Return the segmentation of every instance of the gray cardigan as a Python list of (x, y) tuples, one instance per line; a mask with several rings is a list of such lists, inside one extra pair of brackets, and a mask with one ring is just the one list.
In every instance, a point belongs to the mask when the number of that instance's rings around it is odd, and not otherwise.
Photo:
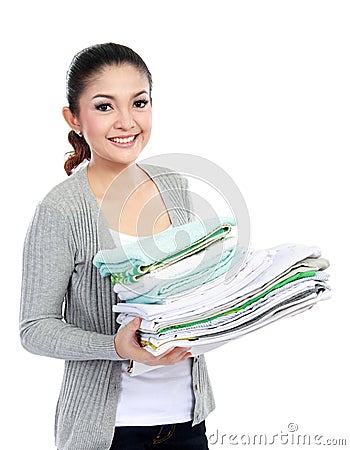
[[(25, 239), (23, 259), (23, 270), (20, 321), (20, 334), (23, 347), (33, 353), (65, 360), (65, 369), (56, 411), (55, 429), (56, 445), (61, 450), (109, 450), (113, 438), (121, 375), (121, 361), (114, 348), (114, 336), (117, 330), (116, 316), (112, 311), (112, 307), (117, 301), (110, 279), (101, 277), (92, 260), (98, 250), (113, 247), (114, 242), (88, 183), (86, 166), (52, 189), (37, 207)], [(189, 196), (186, 192), (187, 180), (171, 171), (164, 173), (164, 168), (138, 163), (140, 167), (154, 180), (167, 208), (172, 224), (176, 226), (190, 221), (190, 212)], [(193, 426), (204, 419), (215, 406), (204, 356), (193, 357), (192, 379), (195, 401)]]

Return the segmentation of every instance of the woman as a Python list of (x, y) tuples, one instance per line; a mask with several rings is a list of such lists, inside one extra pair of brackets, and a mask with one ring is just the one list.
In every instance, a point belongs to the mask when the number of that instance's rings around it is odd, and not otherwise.
[[(161, 232), (170, 226), (188, 223), (190, 206), (184, 178), (163, 168), (134, 163), (150, 138), (152, 110), (152, 76), (142, 59), (128, 47), (109, 43), (86, 48), (74, 57), (67, 75), (67, 107), (63, 108), (63, 116), (71, 128), (69, 140), (74, 149), (65, 164), (68, 179), (52, 189), (37, 207), (26, 237), (24, 251), (20, 327), (22, 345), (30, 352), (65, 360), (65, 370), (56, 412), (55, 433), (58, 450), (90, 450), (164, 448), (200, 450), (207, 449), (204, 419), (215, 406), (203, 356), (192, 358), (189, 348), (175, 348), (160, 357), (155, 357), (138, 345), (136, 333), (141, 321), (136, 319), (120, 332), (111, 307), (118, 301), (110, 280), (102, 277), (91, 262), (99, 249), (114, 247), (118, 240), (135, 240), (137, 235), (147, 235)], [(129, 377), (125, 370), (129, 360), (161, 366), (141, 376)], [(111, 205), (120, 212), (110, 216)], [(85, 166), (75, 170), (85, 160)]]

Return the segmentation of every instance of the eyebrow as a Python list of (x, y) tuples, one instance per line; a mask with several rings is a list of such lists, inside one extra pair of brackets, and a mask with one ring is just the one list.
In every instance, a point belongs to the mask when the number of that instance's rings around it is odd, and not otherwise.
[[(111, 95), (105, 94), (98, 94), (93, 97), (92, 96), (92, 100), (98, 98), (104, 98), (112, 100), (115, 100), (115, 97)], [(145, 90), (144, 90), (137, 93), (132, 97), (135, 98), (143, 94), (145, 94), (149, 95), (149, 92)]]

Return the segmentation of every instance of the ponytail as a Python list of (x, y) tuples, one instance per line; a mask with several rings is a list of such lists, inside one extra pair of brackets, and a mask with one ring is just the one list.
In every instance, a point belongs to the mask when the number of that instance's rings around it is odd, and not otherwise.
[(70, 152), (68, 152), (69, 156), (64, 164), (64, 168), (69, 177), (75, 168), (79, 166), (83, 161), (91, 159), (91, 152), (89, 146), (85, 140), (83, 136), (79, 136), (75, 131), (71, 130), (68, 135), (68, 141), (72, 146), (74, 150)]

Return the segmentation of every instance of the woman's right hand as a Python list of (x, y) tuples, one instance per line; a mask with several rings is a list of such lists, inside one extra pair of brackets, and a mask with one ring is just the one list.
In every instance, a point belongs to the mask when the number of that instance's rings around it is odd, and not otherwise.
[(171, 365), (184, 360), (192, 356), (190, 351), (191, 349), (187, 347), (176, 347), (165, 352), (161, 355), (157, 356), (152, 355), (151, 353), (141, 347), (137, 339), (136, 332), (139, 328), (141, 323), (141, 318), (136, 318), (129, 322), (127, 326), (120, 330), (115, 336), (114, 343), (117, 354), (124, 359), (128, 359), (152, 366), (161, 365)]

